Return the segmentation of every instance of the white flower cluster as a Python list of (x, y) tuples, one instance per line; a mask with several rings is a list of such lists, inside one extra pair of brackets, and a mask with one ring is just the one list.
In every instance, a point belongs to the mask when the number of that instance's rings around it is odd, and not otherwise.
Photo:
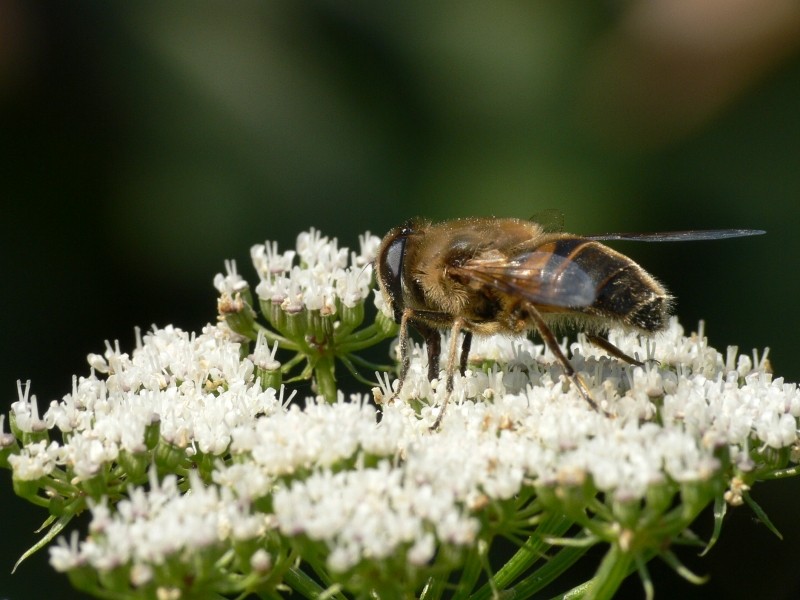
[(190, 474), (190, 491), (185, 493), (180, 489), (176, 475), (168, 475), (160, 483), (152, 468), (149, 477), (150, 488), (146, 493), (143, 488), (132, 488), (130, 498), (122, 500), (112, 512), (105, 502), (91, 506), (93, 517), (90, 529), (92, 536), (79, 544), (74, 537), (68, 545), (62, 538), (57, 546), (51, 549), (51, 562), (57, 570), (64, 571), (87, 564), (102, 570), (129, 564), (133, 566), (132, 576), (134, 585), (141, 585), (152, 579), (154, 566), (158, 566), (175, 557), (186, 558), (189, 563), (193, 554), (218, 544), (224, 552), (227, 548), (226, 540), (248, 540), (263, 534), (267, 528), (267, 517), (262, 514), (250, 514), (247, 507), (236, 499), (230, 489), (213, 486), (205, 486), (196, 474)]
[[(279, 305), (288, 313), (296, 313), (304, 309), (320, 311), (324, 314), (335, 314), (337, 298), (344, 306), (352, 308), (369, 295), (372, 279), (372, 262), (381, 239), (367, 232), (359, 237), (360, 253), (351, 252), (348, 266), (348, 248), (338, 248), (337, 238), (322, 237), (320, 232), (312, 228), (309, 232), (302, 233), (297, 237), (296, 249), (280, 253), (276, 242), (255, 245), (251, 249), (252, 260), (261, 281), (255, 290), (259, 298)], [(294, 264), (296, 256), (301, 264)]]
[(240, 359), (240, 345), (230, 340), (227, 329), (208, 326), (197, 337), (170, 326), (145, 335), (131, 357), (109, 344), (104, 355), (88, 355), (92, 371), (89, 377), (73, 378), (73, 390), (60, 401), (53, 401), (40, 420), (35, 396), (28, 397), (28, 388), (20, 390), (20, 399), (11, 406), (17, 427), (28, 433), (55, 428), (64, 433), (64, 442), (41, 442), (24, 447), (20, 453), (8, 457), (16, 479), (32, 481), (47, 475), (58, 465), (72, 468), (79, 481), (89, 479), (118, 458), (121, 451), (136, 454), (145, 451), (145, 434), (148, 427), (158, 422), (163, 440), (186, 450), (190, 454), (197, 451), (218, 455), (226, 451), (231, 442), (231, 431), (240, 424), (254, 420), (256, 415), (271, 412), (281, 405), (274, 389), (263, 390), (253, 384), (254, 366), (250, 359)]
[[(147, 493), (132, 490), (130, 504), (117, 505), (123, 516), (110, 516), (104, 504), (93, 506), (94, 530), (103, 532), (105, 555), (88, 542), (60, 546), (52, 557), (57, 568), (89, 563), (99, 568), (128, 559), (145, 566), (207, 540), (236, 539), (235, 535), (256, 535), (269, 525), (287, 537), (302, 536), (328, 548), (328, 567), (342, 572), (364, 561), (404, 555), (411, 564), (424, 564), (434, 555), (437, 544), (471, 545), (479, 534), (478, 511), (490, 501), (513, 498), (524, 486), (549, 487), (578, 485), (588, 480), (608, 497), (623, 500), (644, 498), (650, 486), (670, 482), (705, 482), (719, 471), (718, 450), (727, 448), (734, 466), (743, 474), (754, 468), (750, 451), (756, 447), (785, 448), (797, 445), (800, 390), (770, 375), (765, 360), (714, 351), (700, 333), (686, 337), (675, 320), (667, 331), (649, 340), (612, 331), (611, 340), (627, 354), (649, 360), (644, 368), (626, 365), (581, 340), (572, 345), (572, 361), (604, 412), (591, 410), (543, 347), (524, 340), (475, 340), (475, 356), (495, 364), (487, 371), (479, 368), (456, 377), (455, 388), (439, 430), (429, 431), (440, 409), (444, 385), (427, 381), (424, 351), (415, 347), (410, 373), (399, 398), (378, 411), (361, 396), (331, 404), (307, 400), (305, 408), (283, 404), (274, 390), (261, 390), (249, 359), (239, 359), (239, 347), (221, 328), (209, 327), (195, 337), (170, 328), (149, 333), (131, 358), (113, 348), (90, 362), (108, 377), (77, 380), (72, 393), (52, 405), (39, 421), (33, 400), (24, 398), (14, 405), (17, 422), (33, 427), (40, 421), (70, 434), (63, 445), (27, 446), (13, 459), (14, 477), (36, 478), (55, 465), (69, 464), (81, 476), (89, 476), (121, 450), (140, 450), (146, 425), (160, 418), (161, 434), (175, 444), (219, 455), (206, 500), (198, 480), (192, 482), (190, 495), (208, 511), (219, 511), (212, 531), (188, 526), (166, 528), (169, 518), (185, 524), (193, 513), (180, 493), (165, 494), (171, 479)], [(271, 495), (272, 514), (259, 516), (255, 501)], [(147, 550), (132, 547), (130, 539), (147, 540)], [(391, 397), (387, 382), (376, 396)], [(321, 242), (311, 235), (298, 247)], [(152, 507), (159, 493), (157, 517)]]

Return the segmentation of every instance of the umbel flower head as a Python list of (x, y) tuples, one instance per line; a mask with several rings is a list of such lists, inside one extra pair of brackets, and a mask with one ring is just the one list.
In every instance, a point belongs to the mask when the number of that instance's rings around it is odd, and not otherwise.
[(334, 360), (339, 360), (357, 379), (369, 384), (356, 367), (365, 367), (372, 371), (383, 368), (362, 359), (355, 353), (394, 335), (397, 329), (394, 323), (381, 313), (370, 326), (361, 327), (365, 314), (365, 305), (373, 283), (373, 262), (380, 239), (367, 232), (359, 237), (360, 253), (348, 253), (348, 248), (339, 248), (337, 240), (324, 237), (314, 228), (298, 235), (296, 249), (281, 253), (273, 241), (251, 247), (251, 258), (261, 281), (256, 288), (257, 304), (268, 326), (256, 321), (255, 304), (248, 285), (238, 274), (234, 261), (226, 262), (227, 275), (218, 274), (213, 282), (220, 294), (218, 304), (219, 319), (244, 339), (254, 341), (260, 338), (294, 354), (283, 366), (270, 359), (271, 368), (258, 367), (265, 383), (277, 388), (295, 366), (304, 365), (303, 370), (287, 380), (292, 381), (313, 378), (317, 391), (329, 401), (336, 400)]
[[(83, 538), (75, 531), (51, 546), (51, 563), (78, 588), (98, 597), (163, 598), (230, 596), (276, 597), (289, 587), (302, 597), (441, 598), (452, 587), (465, 597), (488, 598), (503, 590), (519, 598), (532, 597), (597, 544), (607, 552), (583, 591), (589, 597), (610, 597), (626, 576), (637, 571), (651, 594), (647, 562), (658, 556), (689, 577), (670, 547), (696, 541), (688, 528), (704, 506), (716, 504), (716, 528), (708, 547), (719, 537), (726, 506), (746, 503), (772, 528), (750, 493), (755, 483), (796, 473), (800, 391), (772, 375), (765, 355), (740, 355), (735, 347), (721, 353), (709, 345), (701, 328), (687, 337), (677, 321), (651, 339), (612, 330), (610, 340), (624, 352), (646, 362), (641, 368), (622, 363), (580, 337), (565, 349), (602, 410), (592, 410), (545, 348), (526, 339), (476, 338), (468, 371), (456, 377), (448, 408), (437, 430), (430, 430), (441, 409), (446, 386), (427, 378), (426, 351), (416, 345), (402, 392), (386, 373), (370, 393), (323, 395), (334, 380), (333, 360), (367, 366), (354, 352), (392, 335), (394, 330), (380, 311), (374, 324), (361, 326), (369, 291), (371, 236), (362, 237), (362, 253), (351, 255), (314, 231), (300, 236), (296, 250), (280, 253), (274, 244), (253, 247), (253, 260), (261, 280), (256, 307), (234, 266), (216, 280), (223, 320), (194, 334), (170, 326), (141, 335), (131, 355), (110, 343), (102, 355), (89, 355), (90, 373), (74, 379), (71, 392), (42, 410), (26, 384), (11, 409), (11, 434), (0, 432), (0, 466), (11, 468), (16, 493), (49, 510), (52, 528), (37, 548), (52, 540), (82, 509), (92, 512), (89, 533)], [(292, 401), (292, 379), (315, 377), (320, 395)], [(519, 550), (506, 564), (495, 564), (492, 549), (499, 536), (518, 544)], [(288, 378), (289, 369), (304, 363), (302, 373)]]

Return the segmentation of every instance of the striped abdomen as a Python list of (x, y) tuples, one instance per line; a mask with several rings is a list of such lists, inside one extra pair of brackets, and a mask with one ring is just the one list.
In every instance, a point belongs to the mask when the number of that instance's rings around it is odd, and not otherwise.
[(598, 242), (576, 237), (562, 237), (538, 246), (529, 256), (529, 260), (536, 258), (545, 264), (541, 265), (542, 284), (566, 285), (571, 278), (576, 279), (580, 273), (584, 284), (593, 290), (593, 300), (583, 305), (569, 307), (540, 305), (542, 312), (562, 312), (566, 309), (593, 316), (611, 318), (640, 329), (652, 332), (664, 328), (667, 323), (671, 298), (663, 286), (636, 263), (624, 255)]

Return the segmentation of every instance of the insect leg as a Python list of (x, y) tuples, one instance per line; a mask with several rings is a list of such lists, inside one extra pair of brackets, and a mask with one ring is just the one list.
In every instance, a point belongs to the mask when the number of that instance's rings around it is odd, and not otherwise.
[(562, 351), (554, 335), (539, 312), (530, 302), (525, 302), (525, 308), (548, 349), (553, 353), (557, 360), (564, 370), (565, 374), (571, 382), (575, 385), (579, 392), (591, 407), (596, 410), (599, 410), (596, 402), (592, 399), (587, 386), (576, 372), (567, 358)]
[(441, 334), (439, 330), (433, 328), (422, 322), (415, 321), (414, 326), (423, 337), (426, 344), (428, 360), (428, 377), (429, 381), (438, 377), (439, 373), (439, 367), (441, 352)]
[(411, 309), (405, 309), (402, 314), (398, 335), (400, 350), (400, 360), (401, 366), (399, 378), (399, 383), (397, 389), (389, 400), (398, 398), (408, 373), (410, 366), (409, 337), (408, 330), (408, 323), (414, 313)]
[(460, 372), (462, 376), (465, 374), (468, 364), (469, 353), (470, 351), (472, 339), (472, 331), (465, 331), (462, 343), (460, 363)]
[(644, 363), (626, 354), (614, 345), (607, 339), (601, 336), (593, 334), (586, 334), (587, 340), (593, 344), (604, 350), (611, 355), (634, 366), (643, 366)]
[(453, 323), (451, 330), (451, 334), (446, 369), (446, 381), (445, 396), (439, 413), (430, 429), (434, 430), (438, 429), (444, 415), (449, 399), (454, 387), (454, 375), (457, 361), (458, 337), (463, 327), (463, 319), (456, 319)]

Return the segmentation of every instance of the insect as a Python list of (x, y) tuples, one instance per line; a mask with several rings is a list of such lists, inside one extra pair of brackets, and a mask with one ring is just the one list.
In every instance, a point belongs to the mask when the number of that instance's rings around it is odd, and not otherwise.
[[(410, 365), (408, 325), (413, 325), (427, 344), (429, 380), (437, 377), (441, 350), (441, 330), (451, 330), (446, 366), (446, 396), (432, 429), (438, 428), (453, 387), (454, 369), (466, 370), (473, 333), (480, 335), (504, 334), (519, 335), (535, 329), (569, 378), (592, 408), (598, 408), (587, 387), (560, 348), (551, 327), (570, 322), (587, 333), (588, 339), (619, 359), (639, 365), (643, 364), (625, 354), (600, 335), (613, 325), (651, 335), (666, 327), (673, 299), (664, 287), (633, 260), (605, 245), (600, 240), (677, 241), (720, 239), (761, 234), (760, 230), (736, 229), (582, 236), (548, 231), (536, 222), (510, 218), (465, 218), (434, 224), (424, 219), (413, 219), (390, 231), (383, 239), (377, 252), (376, 267), (379, 287), (398, 324), (401, 359), (400, 381), (395, 397), (400, 393)], [(463, 332), (460, 360), (458, 354), (459, 333)]]

